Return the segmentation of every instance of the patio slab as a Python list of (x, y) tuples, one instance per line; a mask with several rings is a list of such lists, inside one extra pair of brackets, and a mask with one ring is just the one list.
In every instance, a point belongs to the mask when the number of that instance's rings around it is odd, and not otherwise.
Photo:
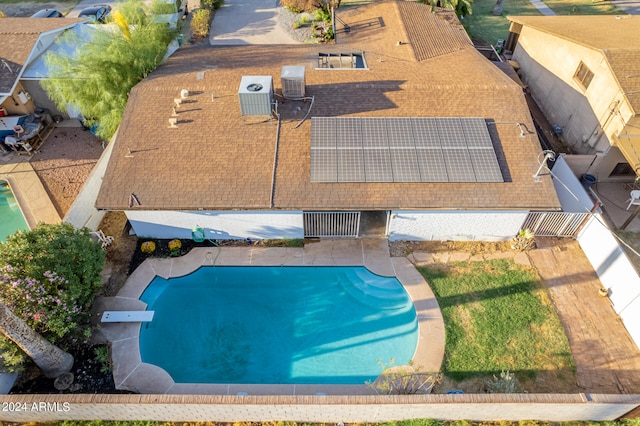
[[(602, 207), (605, 215), (612, 224), (615, 229), (620, 229), (627, 219), (633, 215), (638, 206), (632, 206), (626, 210), (630, 196), (631, 187), (629, 183), (620, 183), (598, 182), (593, 188), (603, 204)], [(624, 230), (634, 232), (640, 232), (640, 214), (638, 214)]]
[[(304, 248), (250, 247), (194, 248), (187, 257), (163, 259), (147, 259), (133, 273), (115, 298), (103, 298), (96, 307), (105, 310), (134, 310), (147, 305), (137, 300), (156, 275), (171, 278), (192, 272), (201, 266), (212, 265), (224, 266), (235, 265), (274, 266), (290, 265), (303, 266), (365, 266), (374, 273), (385, 276), (396, 276), (405, 287), (414, 302), (418, 318), (419, 338), (414, 358), (415, 364), (425, 371), (438, 372), (444, 355), (444, 325), (437, 301), (425, 280), (406, 258), (391, 258), (389, 254), (388, 241), (379, 239), (342, 239), (338, 240), (326, 240), (305, 244)], [(291, 394), (308, 395), (360, 395), (373, 394), (372, 390), (363, 385), (304, 385), (176, 384), (162, 368), (143, 363), (140, 356), (139, 341), (140, 324), (103, 324), (103, 335), (111, 341), (116, 388), (131, 390), (143, 393), (218, 394), (235, 395), (241, 394), (266, 395)]]

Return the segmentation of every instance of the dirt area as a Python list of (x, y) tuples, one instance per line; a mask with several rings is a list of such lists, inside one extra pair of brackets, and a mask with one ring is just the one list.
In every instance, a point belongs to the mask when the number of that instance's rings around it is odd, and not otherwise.
[(80, 127), (59, 127), (54, 130), (30, 161), (32, 166), (42, 182), (54, 205), (61, 217), (65, 216), (103, 151), (101, 140)]
[(64, 14), (65, 14), (79, 3), (77, 1), (73, 1), (69, 2), (25, 2), (6, 4), (0, 4), (0, 10), (8, 17), (29, 17), (36, 12), (43, 9), (56, 9)]

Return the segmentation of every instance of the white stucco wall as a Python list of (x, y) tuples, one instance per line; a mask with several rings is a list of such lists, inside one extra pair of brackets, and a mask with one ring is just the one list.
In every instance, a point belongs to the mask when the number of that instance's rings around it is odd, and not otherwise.
[(610, 230), (603, 224), (604, 220), (600, 214), (595, 214), (582, 230), (577, 239), (599, 278), (603, 286), (610, 290), (609, 298), (615, 310), (619, 314), (636, 345), (640, 347), (640, 278)]
[(106, 147), (100, 157), (96, 165), (85, 182), (78, 195), (64, 218), (65, 222), (69, 223), (78, 228), (85, 227), (89, 228), (95, 231), (99, 228), (100, 223), (106, 212), (97, 210), (95, 204), (110, 157), (113, 150), (115, 137)]
[(192, 228), (199, 227), (205, 229), (207, 239), (264, 239), (303, 238), (303, 216), (302, 211), (150, 211), (136, 210), (125, 212), (135, 233), (140, 237), (159, 238), (164, 239), (173, 238), (188, 239), (192, 238)]
[(577, 213), (584, 213), (589, 212), (593, 208), (594, 204), (590, 196), (582, 185), (579, 177), (575, 175), (565, 160), (564, 155), (557, 158), (553, 168), (553, 172), (554, 176), (553, 181), (554, 186), (564, 212)]
[(463, 211), (392, 211), (389, 227), (389, 241), (406, 240), (467, 240), (500, 241), (507, 240), (515, 236), (520, 229), (529, 211), (475, 211), (471, 212)]

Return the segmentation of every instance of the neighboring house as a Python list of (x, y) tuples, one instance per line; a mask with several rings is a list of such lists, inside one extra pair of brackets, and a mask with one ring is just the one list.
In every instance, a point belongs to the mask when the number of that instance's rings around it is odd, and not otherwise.
[(379, 2), (339, 11), (339, 18), (350, 26), (350, 32), (339, 31), (335, 45), (301, 45), (184, 46), (132, 90), (96, 203), (98, 209), (124, 211), (138, 237), (191, 238), (194, 227), (206, 230), (206, 238), (222, 239), (360, 235), (369, 232), (366, 225), (375, 222), (390, 239), (462, 239), (505, 240), (516, 234), (530, 211), (561, 209), (549, 175), (535, 180), (541, 149), (521, 87), (476, 51), (454, 13), (447, 11), (430, 12), (430, 7), (413, 2)]
[(596, 176), (599, 181), (630, 181), (640, 174), (640, 16), (629, 15), (619, 16), (510, 16), (511, 26), (507, 48), (513, 51), (513, 59), (518, 63), (520, 77), (528, 86), (532, 95), (551, 123), (562, 131), (561, 137), (570, 147), (573, 154), (584, 154), (573, 159), (566, 157), (577, 174), (588, 173)]
[(56, 38), (66, 30), (85, 20), (72, 18), (3, 18), (0, 27), (0, 87), (0, 105), (6, 115), (20, 115), (33, 114), (37, 108), (50, 108), (52, 104), (42, 89), (39, 84), (32, 84), (23, 79), (24, 72), (29, 65), (40, 57), (54, 42)]

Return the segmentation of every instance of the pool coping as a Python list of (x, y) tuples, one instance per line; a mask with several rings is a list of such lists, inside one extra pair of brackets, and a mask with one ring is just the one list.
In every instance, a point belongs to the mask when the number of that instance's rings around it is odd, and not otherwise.
[(62, 219), (57, 211), (38, 176), (29, 162), (27, 158), (22, 158), (16, 154), (8, 154), (13, 156), (6, 161), (0, 159), (0, 180), (4, 180), (8, 182), (21, 210), (29, 229), (33, 229), (41, 222), (52, 224), (60, 223)]
[[(95, 310), (100, 314), (106, 310), (145, 310), (147, 305), (138, 299), (146, 288), (156, 276), (170, 278), (183, 276), (205, 266), (250, 266), (363, 266), (376, 274), (384, 276), (395, 276), (403, 285), (413, 301), (417, 313), (419, 332), (418, 342), (413, 362), (423, 372), (439, 372), (443, 360), (445, 336), (443, 319), (436, 299), (430, 287), (408, 259), (404, 257), (390, 257), (387, 239), (336, 239), (305, 243), (304, 248), (263, 247), (259, 246), (194, 248), (185, 256), (165, 259), (153, 258), (147, 259), (130, 275), (125, 284), (115, 297), (99, 299)], [(368, 395), (376, 393), (365, 385), (219, 384), (175, 383), (168, 373), (160, 367), (142, 362), (139, 345), (140, 323), (103, 323), (100, 332), (111, 344), (114, 383), (117, 389), (149, 394), (277, 395)]]

